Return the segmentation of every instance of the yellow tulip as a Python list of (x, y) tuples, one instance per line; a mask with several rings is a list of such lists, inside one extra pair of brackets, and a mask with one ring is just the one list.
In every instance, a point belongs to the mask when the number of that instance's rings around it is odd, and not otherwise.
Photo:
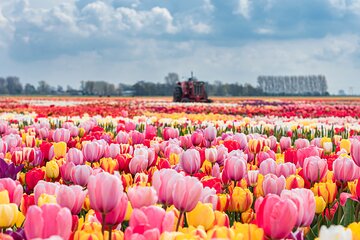
[(256, 198), (261, 197), (259, 196), (264, 196), (264, 192), (262, 187), (263, 183), (264, 177), (262, 174), (258, 174), (258, 178), (256, 187), (254, 187), (254, 194)]
[(352, 240), (360, 240), (360, 222), (356, 223), (357, 222), (355, 222), (351, 223), (349, 226), (348, 224), (348, 229), (350, 229), (352, 233)]
[(228, 194), (218, 194), (217, 197), (218, 195), (218, 199), (217, 210), (218, 210), (222, 212), (227, 211), (230, 201), (230, 198)]
[(326, 203), (329, 204), (333, 203), (334, 199), (335, 200), (337, 192), (337, 188), (336, 184), (330, 181), (325, 182), (315, 183), (314, 187), (310, 189), (313, 191), (313, 192), (315, 196), (322, 196)]
[(345, 149), (347, 153), (350, 153), (351, 147), (351, 143), (349, 139), (342, 139), (340, 142), (340, 149)]
[(324, 199), (322, 198), (324, 197), (319, 196), (315, 196), (316, 209), (315, 210), (316, 213), (319, 214), (323, 212), (326, 206), (326, 203)]
[(46, 175), (48, 178), (55, 179), (59, 176), (59, 167), (55, 160), (52, 160), (46, 163)]
[(169, 162), (171, 165), (175, 165), (178, 164), (180, 158), (179, 154), (173, 153), (171, 153), (169, 157)]
[(235, 234), (237, 234), (239, 233), (243, 235), (243, 240), (260, 240), (264, 239), (264, 233), (263, 229), (260, 228), (253, 224), (243, 224), (236, 222), (232, 227), (233, 230), (234, 228)]
[(128, 201), (128, 204), (124, 220), (127, 221), (129, 221), (132, 213), (133, 209), (131, 205), (130, 201)]
[(230, 223), (228, 215), (226, 213), (218, 211), (215, 211), (214, 213), (215, 217), (214, 226), (216, 225), (217, 226), (222, 226), (229, 227)]
[(280, 164), (278, 163), (284, 163), (284, 154), (282, 153), (277, 153), (276, 155), (275, 153), (276, 159), (276, 163)]
[(242, 240), (243, 238), (243, 236), (241, 235), (237, 235), (235, 238), (235, 234), (234, 230), (226, 227), (217, 227), (217, 226), (207, 232), (207, 235), (208, 239), (228, 239), (233, 240), (238, 239)]
[(18, 228), (20, 228), (23, 224), (25, 220), (25, 217), (23, 213), (19, 211), (18, 214), (17, 221), (16, 219), (15, 226)]
[(58, 203), (56, 201), (56, 197), (55, 195), (51, 195), (44, 193), (43, 194), (42, 193), (38, 199), (38, 206), (40, 207), (45, 204), (49, 204), (54, 203), (54, 204)]
[(56, 142), (58, 143), (53, 143), (54, 149), (54, 154), (55, 158), (57, 158), (64, 157), (66, 154), (67, 146), (65, 142)]
[(251, 207), (253, 200), (253, 196), (252, 192), (248, 189), (247, 188), (245, 189), (239, 187), (235, 187), (231, 195), (230, 203), (229, 208), (230, 211), (239, 212), (243, 212), (247, 210)]
[(100, 165), (103, 170), (110, 173), (111, 174), (113, 174), (116, 167), (118, 165), (117, 161), (111, 158), (103, 158), (101, 159), (100, 160)]
[(104, 239), (102, 234), (101, 229), (102, 229), (101, 224), (94, 222), (90, 222), (92, 223), (86, 223), (83, 225), (81, 230), (75, 232), (74, 236), (74, 240), (102, 240)]
[(189, 239), (206, 239), (207, 237), (207, 236), (206, 232), (202, 226), (200, 226), (196, 228), (192, 226), (187, 227), (189, 228), (181, 228), (180, 231), (181, 232), (185, 234), (191, 234), (192, 238)]
[(201, 170), (202, 172), (208, 174), (206, 175), (211, 175), (212, 169), (212, 163), (207, 160), (206, 159), (203, 163), (202, 168), (201, 166)]
[[(121, 231), (117, 230), (113, 230), (112, 233), (111, 239), (114, 240), (123, 240), (124, 238), (124, 233)], [(109, 239), (109, 231), (105, 231), (104, 234), (104, 239)]]
[(10, 203), (8, 191), (7, 190), (3, 190), (1, 191), (0, 192), (0, 204), (8, 204)]
[(357, 179), (355, 180), (350, 182), (350, 180), (347, 184), (348, 186), (348, 190), (349, 189), (351, 194), (354, 196), (356, 196), (356, 188), (358, 180)]
[(79, 128), (79, 134), (78, 134), (81, 139), (83, 137), (85, 133), (85, 129), (83, 128)]
[(200, 202), (199, 201), (195, 208), (191, 211), (187, 213), (186, 213), (188, 224), (195, 227), (202, 226), (207, 230), (213, 227), (214, 222), (215, 218), (215, 215), (212, 208), (212, 204), (208, 203), (204, 204)]
[(18, 213), (19, 213), (17, 205), (13, 203), (9, 203), (11, 204), (0, 204), (0, 228), (6, 228), (14, 226), (18, 218)]
[(243, 223), (249, 223), (255, 218), (255, 214), (253, 209), (251, 208), (249, 208), (249, 209), (241, 214), (241, 219)]
[(82, 207), (87, 211), (89, 211), (91, 209), (89, 196), (87, 195), (85, 198), (84, 202)]
[(328, 142), (332, 143), (332, 142), (331, 138), (326, 137), (322, 137), (324, 138), (321, 138), (320, 142), (320, 146), (323, 148), (324, 147), (324, 143)]

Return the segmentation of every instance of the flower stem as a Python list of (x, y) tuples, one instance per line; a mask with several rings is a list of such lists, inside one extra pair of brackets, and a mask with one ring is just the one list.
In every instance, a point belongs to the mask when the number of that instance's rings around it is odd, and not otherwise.
[(183, 214), (183, 211), (180, 211), (180, 212), (177, 224), (176, 229), (176, 231), (178, 231), (180, 224), (181, 218)]
[(105, 234), (104, 236), (105, 230), (105, 218), (106, 214), (104, 213), (102, 213), (102, 234), (104, 237), (105, 239)]

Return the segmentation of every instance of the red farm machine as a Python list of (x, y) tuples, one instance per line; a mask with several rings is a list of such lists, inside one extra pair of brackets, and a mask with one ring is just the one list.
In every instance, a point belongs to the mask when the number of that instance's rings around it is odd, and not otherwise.
[(191, 72), (191, 76), (187, 81), (177, 82), (173, 93), (173, 102), (198, 102), (209, 103), (213, 101), (209, 99), (206, 91), (205, 82), (202, 81), (198, 81), (193, 75)]

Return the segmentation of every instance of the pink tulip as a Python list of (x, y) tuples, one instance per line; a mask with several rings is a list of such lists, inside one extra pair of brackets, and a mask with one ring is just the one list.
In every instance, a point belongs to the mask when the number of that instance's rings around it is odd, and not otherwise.
[(283, 189), (284, 191), (286, 184), (286, 182), (284, 176), (277, 177), (276, 175), (272, 174), (267, 174), (264, 179), (263, 182), (263, 190), (265, 195), (269, 194), (273, 194), (280, 195)]
[(311, 147), (302, 148), (297, 150), (297, 157), (298, 163), (302, 168), (304, 163), (305, 158), (307, 158), (311, 156), (320, 156), (320, 153), (317, 147), (313, 146), (309, 146)]
[(79, 134), (79, 128), (75, 126), (73, 126), (69, 129), (70, 131), (70, 136), (73, 137), (77, 137)]
[(149, 240), (159, 240), (161, 233), (165, 232), (165, 231), (169, 232), (173, 231), (174, 220), (175, 218), (173, 211), (167, 212), (163, 209), (159, 207), (153, 206), (148, 207), (144, 207), (140, 209), (134, 209), (129, 222), (129, 227), (126, 228), (125, 233), (125, 240), (135, 240), (140, 239), (140, 240), (144, 239)]
[(291, 175), (295, 174), (296, 172), (296, 168), (295, 164), (291, 163), (292, 162), (288, 162), (286, 163), (282, 163), (277, 165), (276, 170), (276, 174), (278, 177), (282, 175), (283, 176), (286, 178)]
[(180, 165), (183, 170), (188, 174), (192, 174), (191, 175), (199, 171), (199, 170), (201, 166), (200, 152), (195, 149), (189, 149), (187, 150), (181, 154), (180, 159)]
[(48, 128), (40, 128), (38, 132), (40, 140), (41, 139), (45, 139), (49, 137), (50, 133)]
[(173, 199), (173, 203), (176, 208), (180, 211), (185, 212), (183, 211), (188, 212), (194, 209), (200, 199), (202, 192), (203, 187), (202, 186), (201, 182), (196, 178), (188, 176), (186, 176), (178, 179), (173, 187), (172, 195)]
[(22, 140), (22, 138), (17, 134), (10, 134), (5, 136), (4, 135), (3, 139), (7, 144), (8, 148), (11, 152), (17, 147), (21, 146)]
[(174, 139), (179, 137), (179, 131), (180, 130), (169, 127), (165, 127), (163, 131), (163, 136), (164, 140)]
[(185, 136), (181, 136), (179, 137), (180, 143), (180, 147), (187, 149), (191, 148), (193, 146), (191, 138), (191, 136), (189, 135)]
[(173, 196), (172, 194), (173, 188), (177, 180), (183, 177), (183, 176), (174, 170), (172, 169), (162, 169), (158, 171), (157, 171), (153, 174), (152, 181), (152, 185), (156, 191), (158, 196), (158, 199), (159, 203), (169, 206), (173, 204)]
[(218, 163), (215, 163), (212, 168), (212, 176), (216, 178), (220, 178), (220, 167)]
[(236, 141), (240, 144), (240, 149), (244, 149), (243, 150), (248, 146), (248, 141), (246, 135), (243, 133), (235, 133), (237, 134), (233, 135), (232, 139)]
[(63, 142), (67, 143), (70, 139), (70, 131), (67, 129), (63, 128), (59, 128), (55, 130), (52, 135), (52, 138), (54, 142)]
[(358, 166), (355, 164), (353, 160), (347, 157), (343, 157), (339, 156), (333, 163), (333, 169), (334, 175), (336, 180), (341, 181), (348, 182), (357, 179), (357, 173), (359, 170)]
[(56, 195), (56, 193), (60, 185), (59, 183), (54, 183), (46, 182), (42, 180), (40, 180), (36, 185), (34, 189), (34, 200), (36, 205), (38, 204), (38, 200), (41, 195), (45, 193), (45, 194), (52, 195)]
[(99, 161), (103, 154), (102, 146), (97, 142), (90, 142), (85, 144), (82, 150), (83, 155), (85, 160), (89, 162), (94, 162)]
[(247, 169), (247, 163), (244, 159), (233, 156), (234, 157), (230, 157), (225, 160), (224, 165), (223, 174), (225, 174), (229, 180), (238, 181), (240, 180), (246, 175)]
[(116, 156), (120, 154), (120, 146), (119, 144), (115, 144), (111, 143), (110, 146), (107, 147), (104, 154), (104, 157), (116, 158)]
[(270, 174), (268, 173), (276, 174), (277, 165), (275, 161), (271, 158), (269, 158), (261, 162), (259, 169), (259, 172), (263, 175)]
[(356, 165), (360, 167), (360, 141), (358, 139), (354, 139), (351, 143), (351, 155)]
[(129, 134), (131, 141), (132, 145), (141, 144), (143, 143), (145, 138), (143, 133), (139, 132), (135, 130), (133, 132), (132, 130)]
[(119, 200), (123, 193), (123, 186), (119, 178), (106, 172), (102, 172), (95, 175), (90, 176), (88, 184), (88, 190), (91, 208), (98, 212), (106, 214), (114, 210), (117, 205)]
[[(105, 219), (105, 225), (111, 226), (115, 226), (119, 224), (124, 220), (128, 205), (128, 199), (126, 195), (127, 194), (122, 194), (122, 195), (117, 203), (117, 205), (113, 210), (106, 214)], [(98, 212), (96, 212), (96, 218), (101, 222), (103, 222), (102, 213)]]
[(93, 173), (93, 169), (90, 166), (86, 165), (80, 165), (73, 167), (71, 170), (71, 181), (75, 184), (85, 187), (88, 184), (89, 178)]
[(84, 161), (83, 160), (83, 152), (76, 148), (71, 148), (71, 150), (70, 148), (66, 154), (65, 158), (67, 162), (71, 162), (75, 164), (76, 165), (82, 165)]
[(117, 143), (122, 144), (127, 144), (129, 141), (129, 134), (125, 132), (121, 131), (117, 134), (116, 139)]
[(8, 178), (1, 178), (0, 181), (0, 191), (7, 190), (8, 192), (10, 203), (14, 203), (18, 205), (19, 207), (22, 197), (23, 193), (23, 189), (21, 184), (17, 181), (12, 180), (14, 179)]
[(313, 157), (309, 157), (304, 160), (303, 168), (303, 172), (304, 176), (308, 181), (313, 182), (318, 181), (324, 177), (328, 169), (327, 161), (324, 159), (319, 158), (321, 157), (315, 156), (311, 156)]
[(66, 208), (62, 208), (56, 204), (45, 204), (40, 207), (34, 205), (29, 207), (27, 211), (24, 227), (25, 232), (27, 239), (32, 239), (39, 238), (44, 239), (48, 238), (52, 236), (59, 236), (65, 239), (69, 239), (71, 233), (72, 221), (72, 216), (70, 210)]
[(273, 194), (269, 194), (263, 199), (256, 213), (257, 215), (257, 223), (259, 227), (263, 228), (265, 235), (270, 238), (275, 239), (282, 239), (287, 237), (291, 232), (295, 225), (297, 221), (297, 215), (298, 215), (296, 206), (292, 200), (288, 199), (283, 199), (278, 196)]
[(80, 212), (86, 196), (87, 194), (87, 190), (83, 191), (81, 186), (77, 185), (65, 186), (67, 185), (61, 185), (58, 189), (56, 196), (57, 203), (62, 207), (65, 207), (69, 209), (73, 215), (77, 215)]
[(216, 128), (212, 126), (208, 126), (208, 127), (204, 129), (204, 137), (207, 141), (212, 142), (214, 140), (215, 140), (217, 133), (217, 132)]
[(30, 163), (34, 160), (36, 156), (36, 152), (35, 148), (25, 147), (22, 150), (22, 152), (23, 160)]
[(8, 147), (6, 146), (8, 146), (6, 142), (0, 138), (0, 153), (6, 154), (7, 152)]
[(156, 161), (157, 157), (156, 153), (155, 155), (155, 150), (152, 148), (143, 147), (139, 148), (136, 148), (134, 152), (134, 157), (140, 155), (142, 155), (147, 159), (148, 163), (148, 167), (152, 166)]
[(203, 133), (201, 131), (197, 131), (195, 132), (191, 135), (191, 139), (192, 143), (194, 146), (198, 146), (203, 142), (204, 138)]
[(218, 165), (223, 165), (224, 161), (227, 157), (228, 153), (228, 149), (223, 145), (220, 145), (216, 147), (217, 151), (217, 162), (220, 164)]
[(265, 140), (265, 146), (268, 146), (272, 151), (276, 151), (277, 145), (277, 141), (276, 137), (272, 136), (271, 136), (266, 139)]
[(251, 170), (247, 172), (247, 176), (248, 184), (253, 187), (257, 185), (259, 170)]
[(205, 159), (209, 161), (210, 162), (215, 163), (217, 160), (217, 149), (215, 148), (206, 148), (205, 151)]
[(216, 210), (216, 209), (218, 202), (218, 197), (214, 188), (204, 187), (200, 198), (200, 202), (205, 203), (211, 203), (214, 210)]
[(154, 126), (150, 125), (146, 125), (144, 132), (145, 134), (145, 139), (152, 140), (155, 136), (156, 138), (157, 132), (157, 128)]
[(276, 157), (274, 152), (270, 150), (266, 152), (262, 151), (260, 152), (256, 155), (257, 159), (259, 165), (260, 164), (265, 160), (270, 158), (274, 160), (276, 160)]
[(60, 167), (60, 172), (61, 176), (64, 181), (68, 182), (72, 181), (72, 175), (71, 177), (72, 168), (76, 166), (75, 165), (73, 162), (67, 162)]
[(158, 199), (155, 189), (152, 187), (134, 186), (136, 187), (132, 187), (128, 188), (127, 192), (129, 200), (133, 208), (138, 208), (150, 206), (156, 204)]
[(129, 164), (129, 169), (132, 174), (138, 173), (146, 170), (148, 166), (148, 158), (143, 155), (135, 155), (131, 160)]
[(174, 153), (180, 155), (184, 150), (179, 146), (175, 144), (170, 144), (165, 148), (164, 153), (167, 158), (169, 158), (172, 153)]
[(129, 121), (127, 122), (125, 122), (125, 131), (128, 132), (132, 131), (136, 129), (136, 123)]
[(310, 146), (309, 140), (301, 138), (299, 138), (295, 140), (294, 144), (297, 149), (308, 147)]
[(281, 194), (281, 198), (285, 199), (289, 199), (293, 201), (297, 208), (297, 213), (298, 213), (296, 222), (295, 227), (305, 227), (310, 226), (314, 218), (316, 205), (313, 192), (311, 190), (303, 188), (296, 188), (298, 189), (287, 190), (283, 190)]
[(74, 123), (72, 122), (63, 122), (61, 126), (62, 128), (69, 129), (74, 126)]
[(285, 136), (281, 137), (279, 142), (280, 144), (281, 150), (284, 151), (289, 148), (291, 147), (291, 138), (289, 137), (283, 137)]

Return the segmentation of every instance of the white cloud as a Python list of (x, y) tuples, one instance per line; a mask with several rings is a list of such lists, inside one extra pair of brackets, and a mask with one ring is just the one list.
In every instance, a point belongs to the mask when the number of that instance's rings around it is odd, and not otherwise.
[(235, 12), (236, 14), (240, 14), (241, 15), (246, 19), (250, 19), (250, 9), (251, 5), (250, 0), (238, 0), (238, 6), (236, 11)]

